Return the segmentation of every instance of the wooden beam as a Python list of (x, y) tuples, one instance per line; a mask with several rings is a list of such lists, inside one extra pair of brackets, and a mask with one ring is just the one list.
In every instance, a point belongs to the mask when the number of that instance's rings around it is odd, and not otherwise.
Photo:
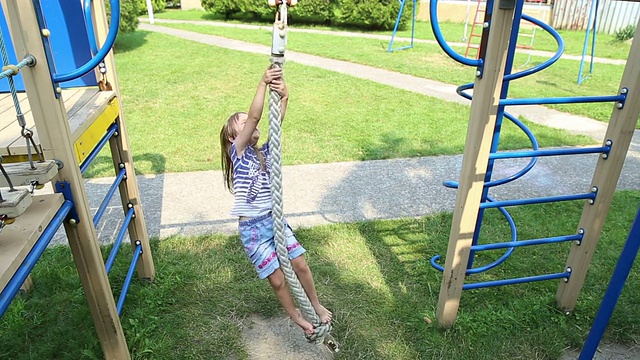
[(3, 200), (0, 204), (0, 215), (5, 215), (9, 218), (16, 218), (22, 215), (32, 203), (31, 195), (28, 190), (22, 188), (18, 188), (11, 192), (8, 188), (4, 188), (0, 190), (0, 192)]
[(63, 198), (61, 194), (48, 194), (33, 197), (33, 205), (21, 216), (15, 219), (14, 223), (5, 226), (0, 234), (0, 290), (4, 289), (44, 231), (51, 220), (59, 210), (63, 202)]
[(485, 61), (483, 77), (476, 79), (462, 166), (448, 248), (436, 315), (439, 327), (451, 327), (456, 319), (463, 286), (481, 200), (495, 126), (504, 73), (512, 22), (514, 17), (514, 9), (499, 10), (499, 1), (495, 1), (494, 6)]
[(638, 25), (626, 64), (619, 90), (627, 89), (627, 96), (624, 108), (620, 109), (615, 105), (605, 136), (605, 141), (610, 140), (614, 143), (607, 158), (599, 157), (590, 187), (598, 187), (598, 192), (594, 205), (586, 203), (578, 227), (584, 229), (584, 237), (580, 244), (573, 244), (565, 267), (572, 269), (569, 282), (561, 282), (557, 291), (556, 298), (558, 307), (564, 311), (572, 311), (575, 306), (602, 231), (626, 156), (640, 113), (640, 27)]
[(29, 53), (37, 58), (37, 66), (23, 68), (22, 73), (32, 113), (46, 159), (60, 160), (64, 165), (54, 180), (66, 182), (73, 195), (74, 207), (78, 216), (77, 223), (64, 222), (65, 228), (74, 259), (95, 325), (105, 358), (110, 359), (131, 359), (106, 271), (87, 199), (87, 195), (74, 151), (72, 138), (65, 107), (61, 98), (56, 98), (53, 92), (47, 59), (44, 52), (41, 34), (35, 15), (33, 2), (20, 0), (3, 0), (15, 49), (19, 58)]
[[(139, 278), (153, 281), (155, 277), (155, 267), (150, 247), (147, 229), (141, 204), (138, 185), (133, 164), (133, 158), (123, 110), (124, 106), (122, 104), (117, 122), (119, 130), (117, 137), (111, 137), (110, 146), (113, 159), (115, 173), (120, 172), (119, 163), (124, 164), (127, 176), (121, 183), (119, 188), (121, 199), (123, 199), (123, 212), (128, 212), (128, 202), (133, 206), (135, 216), (128, 227), (129, 237), (135, 250), (135, 240), (140, 240), (143, 252), (138, 261), (137, 270)], [(94, 17), (95, 30), (99, 46), (105, 42), (108, 32), (105, 8), (103, 1), (93, 1), (92, 6)], [(117, 97), (122, 103), (113, 52), (111, 50), (105, 59), (107, 72), (106, 77)]]

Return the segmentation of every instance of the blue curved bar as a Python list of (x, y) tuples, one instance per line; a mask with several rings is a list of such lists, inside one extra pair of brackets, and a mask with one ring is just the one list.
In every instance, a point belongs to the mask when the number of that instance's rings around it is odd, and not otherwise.
[(94, 55), (98, 52), (96, 38), (93, 26), (92, 11), (91, 7), (93, 0), (84, 0), (83, 5), (85, 20), (87, 24), (88, 36), (92, 55)]
[[(527, 173), (534, 167), (538, 160), (538, 157), (532, 157), (530, 161), (524, 168), (512, 175), (501, 179), (495, 180), (485, 183), (484, 187), (493, 187), (505, 184), (513, 181), (523, 176)], [(504, 116), (521, 129), (527, 136), (531, 142), (533, 151), (537, 151), (539, 149), (539, 145), (537, 140), (535, 136), (527, 126), (514, 116), (509, 113), (504, 112)]]
[[(491, 263), (477, 268), (469, 268), (465, 271), (466, 275), (475, 274), (483, 272), (493, 268), (501, 264), (506, 261), (513, 252), (515, 247), (510, 247), (502, 256)], [(517, 228), (513, 219), (506, 209), (502, 208), (498, 208), (503, 215), (506, 219), (509, 224), (511, 231), (511, 241), (506, 244), (517, 243)], [(437, 260), (441, 259), (439, 254), (435, 256), (430, 259), (431, 266), (442, 272), (444, 271), (444, 267), (437, 264)], [(482, 245), (472, 245), (470, 250), (474, 251), (476, 247)], [(488, 196), (487, 197), (490, 202), (495, 200)], [(494, 243), (489, 245), (495, 245)]]
[(117, 36), (120, 20), (120, 4), (119, 0), (110, 0), (111, 8), (111, 21), (107, 38), (101, 49), (96, 53), (92, 59), (74, 71), (64, 74), (55, 74), (52, 76), (55, 83), (63, 82), (75, 79), (82, 76), (91, 71), (103, 60), (111, 49)]
[(438, 43), (445, 53), (451, 57), (454, 60), (464, 65), (472, 66), (477, 67), (482, 66), (482, 59), (473, 59), (467, 58), (459, 54), (449, 46), (444, 37), (441, 31), (438, 20), (437, 12), (437, 8), (438, 0), (432, 0), (430, 3), (430, 22), (433, 32)]
[(35, 244), (13, 276), (0, 294), (0, 317), (5, 313), (9, 305), (32, 270), (40, 258), (58, 229), (74, 206), (73, 201), (65, 200), (60, 208), (49, 223)]
[[(476, 274), (484, 272), (493, 268), (505, 262), (511, 255), (516, 247), (509, 247), (507, 251), (501, 256), (493, 262), (489, 264), (475, 268), (467, 269), (466, 274)], [(505, 217), (508, 222), (511, 229), (512, 236), (511, 237), (511, 243), (517, 242), (517, 229), (515, 223), (513, 219), (506, 209), (501, 207), (497, 209), (505, 216)], [(490, 201), (496, 201), (488, 196), (486, 198)], [(478, 246), (476, 245), (472, 245), (471, 250), (472, 255), (474, 252), (473, 246)]]
[(116, 256), (122, 243), (124, 236), (133, 217), (134, 213), (134, 209), (133, 207), (128, 210), (125, 218), (117, 236), (114, 242), (112, 249), (105, 265), (107, 274), (110, 272), (113, 265), (115, 261)]
[(550, 274), (535, 276), (500, 280), (483, 282), (475, 283), (463, 284), (463, 290), (467, 290), (499, 286), (517, 284), (531, 282), (565, 278), (569, 279), (571, 272), (564, 272), (562, 273)]
[(116, 190), (124, 178), (126, 174), (126, 169), (122, 168), (119, 172), (114, 182), (111, 186), (104, 198), (101, 204), (93, 218), (93, 222), (94, 226), (97, 226), (105, 211)]
[(122, 309), (128, 290), (130, 284), (137, 264), (139, 258), (142, 253), (142, 245), (138, 242), (134, 251), (133, 257), (130, 266), (120, 295), (117, 304), (117, 310), (119, 315), (121, 315)]
[(529, 98), (507, 99), (501, 99), (499, 103), (501, 105), (507, 106), (520, 105), (533, 105), (556, 104), (586, 103), (607, 102), (623, 102), (627, 99), (625, 95), (615, 95), (611, 96), (594, 96), (572, 97), (541, 98)]
[(521, 18), (531, 23), (540, 27), (552, 35), (557, 44), (558, 49), (552, 57), (540, 64), (516, 73), (505, 75), (504, 80), (509, 81), (515, 80), (524, 77), (528, 76), (543, 70), (550, 66), (560, 59), (565, 47), (564, 41), (558, 32), (550, 26), (543, 22), (526, 14), (522, 14)]
[(113, 135), (118, 129), (117, 123), (113, 123), (109, 128), (107, 132), (85, 160), (83, 162), (80, 166), (81, 173), (84, 173), (95, 159), (105, 145)]

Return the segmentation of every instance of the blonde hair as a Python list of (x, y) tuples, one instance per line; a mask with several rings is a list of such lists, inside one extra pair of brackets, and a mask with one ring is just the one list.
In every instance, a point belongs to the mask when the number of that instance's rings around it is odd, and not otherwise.
[[(238, 135), (235, 129), (234, 124), (239, 120), (239, 116), (243, 114), (248, 114), (245, 112), (236, 112), (229, 117), (223, 126), (220, 133), (221, 155), (221, 164), (225, 186), (233, 195), (233, 163), (231, 157), (231, 150), (232, 142), (228, 139), (234, 138)], [(260, 162), (261, 168), (264, 172), (266, 166), (264, 156), (255, 143), (253, 147), (257, 154)]]

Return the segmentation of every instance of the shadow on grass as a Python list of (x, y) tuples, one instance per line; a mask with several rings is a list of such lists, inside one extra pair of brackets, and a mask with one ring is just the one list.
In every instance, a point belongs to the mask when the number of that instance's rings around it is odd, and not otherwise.
[(115, 54), (124, 53), (128, 52), (133, 51), (141, 47), (147, 42), (146, 38), (149, 33), (148, 31), (138, 30), (132, 33), (119, 33), (113, 48)]

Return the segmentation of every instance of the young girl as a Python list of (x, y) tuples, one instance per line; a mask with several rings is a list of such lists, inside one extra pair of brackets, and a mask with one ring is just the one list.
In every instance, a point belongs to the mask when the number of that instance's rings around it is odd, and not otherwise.
[[(270, 68), (265, 71), (259, 84), (248, 113), (239, 112), (230, 116), (220, 133), (222, 167), (226, 186), (235, 198), (231, 216), (238, 216), (240, 237), (246, 253), (255, 267), (260, 279), (268, 278), (269, 282), (282, 305), (291, 319), (310, 335), (314, 332), (313, 325), (305, 319), (295, 306), (287, 285), (276, 254), (272, 213), (272, 202), (270, 186), (270, 174), (271, 168), (268, 141), (259, 148), (257, 144), (260, 136), (258, 125), (262, 115), (267, 86), (282, 96), (282, 120), (284, 117), (288, 100), (288, 90), (282, 76), (282, 69)], [(311, 271), (302, 255), (306, 251), (296, 239), (291, 227), (285, 222), (285, 237), (292, 266), (314, 309), (323, 323), (329, 322), (333, 314), (319, 303)]]

